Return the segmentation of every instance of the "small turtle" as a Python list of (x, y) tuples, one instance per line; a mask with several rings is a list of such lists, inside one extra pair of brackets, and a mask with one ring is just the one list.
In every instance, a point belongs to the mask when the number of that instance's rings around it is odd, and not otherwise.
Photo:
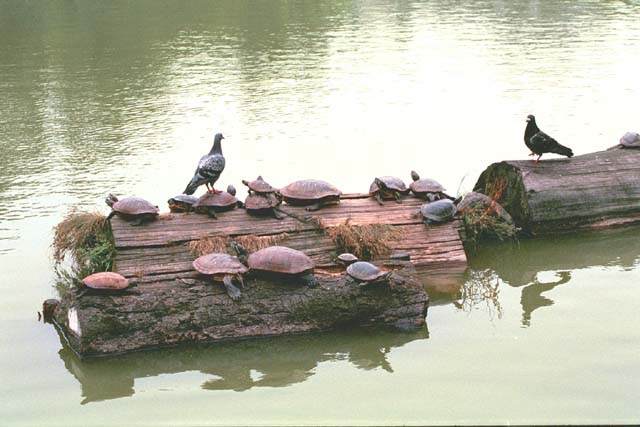
[(399, 203), (402, 195), (406, 195), (409, 193), (410, 189), (406, 187), (405, 183), (399, 178), (391, 176), (382, 176), (380, 177), (376, 177), (370, 186), (369, 191), (370, 195), (376, 199), (380, 205), (383, 205), (383, 200), (395, 200)]
[(144, 222), (150, 221), (155, 219), (158, 217), (159, 211), (158, 207), (152, 204), (144, 199), (135, 197), (127, 198), (120, 200), (112, 194), (110, 194), (105, 200), (106, 204), (113, 209), (106, 219), (109, 220), (115, 215), (117, 215), (123, 219), (132, 221), (132, 225), (140, 225)]
[(626, 132), (620, 139), (620, 145), (624, 148), (640, 148), (640, 134), (639, 134), (635, 132)]
[(169, 199), (168, 202), (169, 208), (172, 213), (176, 213), (189, 212), (193, 210), (193, 206), (199, 198), (191, 195), (179, 194)]
[(236, 194), (236, 188), (231, 184), (229, 184), (226, 191), (233, 196), (237, 195)]
[(458, 211), (464, 214), (466, 210), (480, 205), (484, 209), (490, 209), (501, 219), (506, 223), (510, 225), (515, 225), (514, 221), (510, 214), (496, 201), (484, 194), (476, 192), (470, 192), (464, 196), (464, 197), (456, 206)]
[(192, 265), (200, 274), (210, 275), (214, 281), (221, 281), (224, 285), (230, 298), (235, 301), (239, 299), (241, 295), (240, 289), (233, 285), (233, 279), (236, 279), (244, 289), (244, 283), (241, 275), (248, 271), (247, 267), (235, 256), (224, 253), (211, 253), (200, 257), (193, 261)]
[(424, 204), (414, 213), (414, 217), (422, 216), (425, 224), (440, 223), (449, 221), (453, 218), (457, 211), (456, 205), (449, 199), (444, 199)]
[(255, 193), (262, 194), (275, 193), (276, 189), (267, 183), (261, 176), (257, 176), (256, 180), (251, 181), (243, 180), (241, 182), (249, 188), (248, 193), (251, 194)]
[(391, 274), (391, 271), (384, 271), (369, 262), (359, 261), (353, 263), (347, 267), (346, 272), (350, 279), (355, 281), (363, 285), (386, 282), (389, 278)]
[(359, 260), (359, 258), (353, 254), (349, 253), (343, 253), (339, 255), (338, 254), (337, 259), (340, 264), (347, 265), (347, 266)]
[(126, 290), (131, 284), (124, 276), (114, 272), (100, 272), (89, 275), (80, 281), (85, 285), (85, 288), (80, 290), (77, 297), (84, 295), (88, 290), (94, 290), (103, 293), (119, 293)]
[(307, 211), (314, 211), (319, 209), (324, 206), (332, 204), (338, 204), (340, 200), (341, 191), (332, 185), (322, 180), (306, 179), (294, 182), (280, 189), (279, 194), (283, 197), (285, 202), (292, 205), (305, 206)]
[(193, 206), (196, 213), (208, 214), (211, 218), (217, 218), (216, 212), (221, 212), (231, 210), (235, 208), (238, 201), (234, 196), (224, 191), (214, 193), (212, 192), (208, 192), (202, 195)]
[(279, 279), (290, 280), (294, 279), (299, 280), (311, 288), (317, 284), (313, 275), (314, 263), (307, 255), (297, 250), (282, 246), (271, 246), (257, 251), (247, 256), (247, 252), (243, 246), (233, 241), (232, 246), (238, 254), (238, 258), (248, 266), (251, 272), (269, 276), (274, 276)]
[(276, 208), (281, 204), (281, 200), (276, 196), (276, 189), (272, 187), (262, 179), (259, 175), (256, 180), (249, 182), (243, 179), (242, 183), (249, 188), (247, 197), (244, 203), (244, 207), (248, 213), (259, 216), (270, 215), (277, 219), (281, 219), (285, 216)]
[(427, 200), (432, 201), (448, 198), (452, 198), (445, 193), (446, 189), (439, 183), (432, 179), (425, 178), (421, 179), (417, 172), (411, 170), (411, 177), (413, 181), (409, 187), (411, 191), (416, 197)]

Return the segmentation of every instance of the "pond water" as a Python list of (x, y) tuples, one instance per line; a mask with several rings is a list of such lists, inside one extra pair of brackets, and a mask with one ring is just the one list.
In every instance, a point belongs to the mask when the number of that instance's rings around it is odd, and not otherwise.
[(346, 192), (365, 192), (374, 175), (408, 176), (412, 168), (443, 183), (454, 194), (471, 189), (479, 173), (492, 162), (527, 157), (522, 138), (527, 114), (536, 114), (540, 127), (578, 154), (610, 148), (626, 130), (639, 131), (640, 4), (630, 1), (475, 1), (465, 6), (456, 1), (343, 1), (299, 2), (273, 1), (33, 1), (0, 0), (0, 289), (1, 293), (0, 416), (3, 425), (424, 424), (638, 422), (640, 386), (640, 229), (486, 246), (471, 258), (466, 278), (458, 294), (433, 295), (426, 328), (413, 332), (348, 331), (147, 352), (91, 361), (78, 361), (53, 328), (36, 320), (42, 300), (56, 296), (50, 246), (53, 227), (73, 205), (107, 212), (102, 200), (108, 192), (146, 197), (160, 205), (185, 187), (200, 156), (209, 150), (214, 132), (223, 132), (227, 166), (218, 186), (262, 175), (276, 187), (304, 177), (329, 180)]

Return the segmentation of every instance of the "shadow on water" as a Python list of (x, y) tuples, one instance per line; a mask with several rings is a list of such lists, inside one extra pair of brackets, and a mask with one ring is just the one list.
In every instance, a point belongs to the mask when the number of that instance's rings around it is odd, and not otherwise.
[[(497, 296), (500, 281), (514, 288), (521, 288), (522, 326), (530, 326), (533, 311), (539, 308), (553, 305), (554, 301), (543, 294), (550, 291), (558, 286), (570, 283), (573, 271), (597, 267), (611, 268), (615, 267), (625, 270), (630, 270), (637, 266), (640, 261), (640, 227), (629, 229), (597, 232), (554, 238), (524, 240), (517, 243), (499, 243), (487, 244), (471, 258), (467, 281), (461, 291), (463, 304), (465, 300), (465, 294), (474, 296), (477, 302), (487, 302), (494, 298), (493, 304), (499, 314), (501, 310)], [(476, 292), (468, 291), (475, 287), (485, 291)], [(541, 273), (551, 273), (552, 277)]]
[(81, 360), (69, 347), (60, 335), (62, 345), (59, 354), (66, 368), (80, 383), (83, 397), (82, 404), (98, 401), (132, 396), (136, 393), (134, 385), (136, 379), (193, 371), (197, 371), (213, 377), (202, 383), (201, 389), (214, 391), (231, 390), (239, 392), (258, 387), (283, 387), (303, 382), (314, 374), (314, 370), (321, 362), (346, 360), (359, 369), (365, 370), (382, 369), (393, 374), (393, 369), (386, 355), (393, 349), (399, 348), (411, 342), (428, 338), (427, 328), (414, 331), (386, 331), (360, 330), (356, 332), (344, 331), (264, 339), (173, 348), (127, 354), (118, 356)]

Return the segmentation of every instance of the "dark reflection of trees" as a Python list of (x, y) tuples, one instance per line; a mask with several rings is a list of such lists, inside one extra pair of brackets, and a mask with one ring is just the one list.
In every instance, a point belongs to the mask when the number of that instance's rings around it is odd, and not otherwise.
[[(471, 280), (490, 281), (497, 277), (512, 287), (522, 287), (521, 303), (523, 312), (522, 323), (525, 327), (530, 325), (532, 314), (538, 308), (553, 305), (553, 300), (542, 294), (571, 281), (571, 271), (596, 266), (618, 267), (625, 270), (635, 268), (640, 261), (640, 226), (621, 230), (613, 230), (550, 238), (542, 238), (531, 240), (523, 240), (518, 243), (486, 244), (470, 259)], [(553, 271), (558, 279), (548, 282), (541, 282), (537, 274), (544, 271)]]
[(367, 330), (336, 332), (264, 339), (147, 351), (112, 357), (80, 360), (61, 337), (62, 349), (58, 352), (67, 369), (81, 384), (83, 403), (132, 396), (135, 392), (134, 385), (135, 379), (196, 370), (213, 377), (202, 384), (202, 389), (243, 391), (256, 387), (282, 387), (302, 382), (314, 374), (314, 369), (320, 362), (336, 360), (347, 360), (359, 369), (369, 370), (379, 368), (394, 372), (386, 355), (393, 349), (401, 347), (410, 342), (429, 338), (426, 328), (415, 331), (379, 331)]

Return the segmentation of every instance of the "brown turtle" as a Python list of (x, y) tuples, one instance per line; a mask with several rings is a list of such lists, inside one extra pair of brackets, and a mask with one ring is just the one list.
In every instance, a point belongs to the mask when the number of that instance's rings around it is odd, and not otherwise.
[(366, 285), (376, 283), (381, 283), (387, 281), (391, 275), (391, 271), (384, 271), (369, 262), (359, 261), (349, 265), (346, 270), (346, 272), (350, 279), (362, 285)]
[(217, 218), (216, 213), (234, 209), (237, 205), (238, 200), (232, 195), (225, 191), (218, 192), (208, 192), (202, 195), (193, 206), (196, 213), (208, 214), (211, 218)]
[(439, 200), (445, 198), (452, 198), (445, 193), (446, 189), (439, 183), (432, 179), (425, 178), (421, 179), (417, 172), (411, 171), (412, 182), (409, 187), (412, 193), (419, 198), (431, 201)]
[(115, 214), (122, 218), (122, 219), (132, 221), (132, 225), (140, 225), (144, 222), (150, 221), (155, 219), (158, 217), (159, 211), (158, 207), (144, 199), (135, 197), (127, 198), (120, 200), (111, 193), (105, 200), (106, 204), (113, 209), (106, 219), (110, 220)]
[(249, 188), (248, 193), (250, 194), (254, 193), (262, 194), (275, 193), (276, 189), (274, 188), (263, 179), (262, 176), (258, 176), (255, 180), (251, 181), (243, 180), (241, 182)]
[(241, 275), (248, 271), (247, 267), (236, 257), (225, 253), (211, 253), (200, 257), (193, 261), (192, 266), (200, 273), (206, 275), (210, 275), (213, 280), (222, 282), (224, 285), (230, 298), (235, 301), (239, 299), (241, 295), (241, 291), (231, 282), (235, 279), (240, 283), (241, 287), (245, 286)]
[(247, 253), (243, 246), (236, 242), (232, 242), (232, 246), (238, 254), (238, 258), (248, 266), (251, 272), (266, 276), (271, 276), (281, 280), (297, 280), (302, 282), (311, 287), (317, 284), (313, 275), (314, 263), (307, 255), (297, 250), (282, 246), (272, 246), (258, 250), (247, 257)]
[(343, 253), (337, 256), (337, 258), (338, 262), (343, 265), (347, 266), (354, 263), (355, 262), (359, 261), (359, 258), (353, 254), (349, 253)]
[(99, 293), (118, 293), (127, 292), (132, 283), (123, 276), (115, 272), (98, 272), (85, 277), (81, 281), (84, 286), (78, 289), (80, 291), (76, 297), (80, 297), (90, 290)]
[(308, 179), (296, 181), (280, 189), (279, 193), (289, 205), (307, 206), (305, 210), (312, 211), (317, 210), (324, 206), (332, 204), (338, 204), (340, 200), (341, 191), (334, 186), (322, 180)]
[(183, 194), (179, 194), (167, 200), (169, 208), (172, 213), (178, 213), (189, 212), (193, 210), (193, 205), (197, 202), (198, 198), (194, 196), (190, 195)]
[(391, 176), (379, 176), (381, 177), (376, 177), (370, 186), (369, 191), (370, 195), (376, 199), (381, 206), (384, 200), (395, 200), (399, 202), (402, 195), (407, 195), (410, 190), (406, 186), (404, 182), (399, 178)]
[(277, 219), (282, 219), (284, 217), (277, 208), (281, 204), (281, 200), (276, 196), (276, 189), (272, 187), (262, 179), (259, 175), (256, 180), (249, 182), (243, 179), (242, 183), (249, 188), (247, 197), (244, 203), (244, 207), (248, 213), (259, 216), (270, 215)]

